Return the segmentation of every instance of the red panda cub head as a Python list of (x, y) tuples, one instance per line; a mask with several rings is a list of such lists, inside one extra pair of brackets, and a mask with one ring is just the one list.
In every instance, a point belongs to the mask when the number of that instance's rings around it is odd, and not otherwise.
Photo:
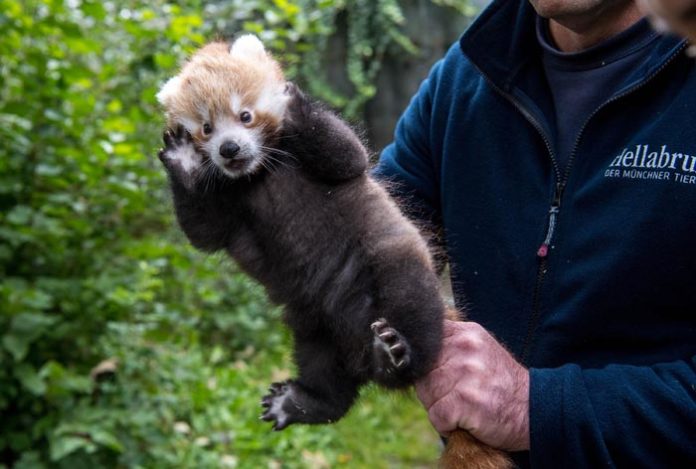
[(279, 64), (267, 53), (259, 39), (252, 35), (243, 35), (230, 46), (224, 42), (213, 42), (199, 49), (182, 68), (179, 74), (166, 82), (157, 95), (158, 100), (165, 110), (168, 126), (174, 130), (180, 124), (190, 133), (199, 152), (210, 160), (226, 175), (233, 178), (251, 174), (263, 167), (267, 152), (279, 133), (289, 96), (286, 92), (286, 82)]

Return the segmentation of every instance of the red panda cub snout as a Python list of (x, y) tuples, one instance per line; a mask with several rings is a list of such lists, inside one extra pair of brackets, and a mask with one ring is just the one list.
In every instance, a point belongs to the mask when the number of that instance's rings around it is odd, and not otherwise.
[[(245, 35), (236, 40), (231, 47), (225, 42), (213, 42), (198, 50), (184, 66), (179, 74), (168, 81), (157, 95), (158, 100), (165, 109), (168, 127), (174, 129), (182, 125), (191, 135), (200, 157), (209, 160), (227, 176), (233, 179), (255, 173), (264, 166), (271, 146), (279, 133), (289, 98), (286, 88), (286, 82), (278, 63), (269, 56), (260, 41), (254, 35)], [(194, 168), (198, 163), (183, 161), (184, 166)]]

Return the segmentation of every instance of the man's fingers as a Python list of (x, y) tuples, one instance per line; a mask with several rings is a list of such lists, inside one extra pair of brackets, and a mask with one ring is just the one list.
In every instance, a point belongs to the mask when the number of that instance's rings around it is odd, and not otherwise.
[(453, 391), (458, 381), (467, 379), (465, 375), (471, 368), (469, 362), (482, 340), (480, 331), (483, 329), (477, 324), (445, 320), (444, 325), (444, 334), (443, 347), (437, 360), (430, 372), (415, 385), (418, 397), (425, 407), (429, 408), (434, 403)]
[(437, 382), (429, 376), (415, 383), (416, 395), (426, 410), (447, 394), (447, 385)]
[(419, 399), (427, 409), (454, 389), (458, 380), (462, 378), (456, 370), (446, 363), (441, 366), (436, 367), (425, 377), (417, 382), (415, 388)]
[(448, 395), (434, 403), (428, 410), (428, 416), (432, 425), (441, 435), (445, 436), (458, 428), (458, 418), (459, 412), (455, 412), (455, 406), (457, 405), (451, 393)]

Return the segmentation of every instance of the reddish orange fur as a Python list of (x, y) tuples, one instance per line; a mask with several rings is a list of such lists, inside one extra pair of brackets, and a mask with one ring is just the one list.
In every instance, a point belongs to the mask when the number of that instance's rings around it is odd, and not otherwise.
[[(212, 42), (198, 50), (184, 66), (178, 76), (181, 80), (181, 90), (169, 96), (166, 106), (168, 125), (174, 129), (182, 117), (200, 123), (210, 115), (213, 119), (225, 117), (236, 119), (230, 107), (230, 100), (233, 95), (239, 97), (241, 106), (245, 108), (253, 109), (270, 81), (280, 84), (286, 81), (279, 65), (268, 53), (256, 56), (230, 56), (230, 45), (224, 42)], [(259, 127), (270, 133), (277, 131), (281, 125), (280, 119), (276, 116), (255, 109), (253, 126)], [(207, 139), (200, 130), (191, 134), (195, 140), (200, 141)], [(203, 104), (208, 112), (203, 116)]]
[[(468, 432), (464, 430), (458, 430), (450, 434), (447, 445), (440, 460), (440, 466), (444, 469), (508, 469), (514, 466), (508, 456), (502, 451), (493, 448), (481, 442), (475, 438)], [(448, 308), (445, 312), (445, 318), (454, 321), (458, 321), (463, 319), (463, 315), (454, 308)]]
[(459, 430), (450, 434), (447, 445), (440, 460), (440, 466), (444, 469), (508, 469), (514, 467), (508, 456), (503, 452), (492, 448), (482, 443), (476, 439), (469, 433), (463, 430)]

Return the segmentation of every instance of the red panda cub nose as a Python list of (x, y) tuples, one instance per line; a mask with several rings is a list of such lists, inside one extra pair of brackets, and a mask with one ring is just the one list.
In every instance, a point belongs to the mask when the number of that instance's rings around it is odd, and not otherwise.
[(220, 147), (219, 151), (220, 155), (224, 158), (230, 159), (236, 156), (240, 149), (239, 145), (234, 142), (230, 141), (225, 141)]

